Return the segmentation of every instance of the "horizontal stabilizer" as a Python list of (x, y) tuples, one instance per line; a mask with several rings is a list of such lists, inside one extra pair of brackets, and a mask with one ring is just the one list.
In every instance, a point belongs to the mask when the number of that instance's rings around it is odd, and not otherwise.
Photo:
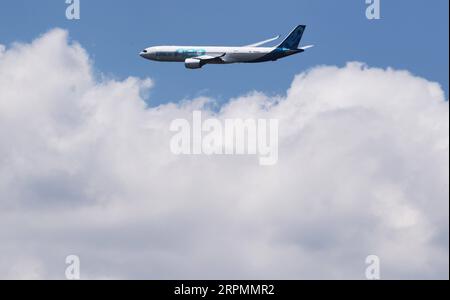
[(311, 48), (315, 46), (313, 45), (309, 45), (301, 47), (298, 49), (302, 50), (306, 50)]

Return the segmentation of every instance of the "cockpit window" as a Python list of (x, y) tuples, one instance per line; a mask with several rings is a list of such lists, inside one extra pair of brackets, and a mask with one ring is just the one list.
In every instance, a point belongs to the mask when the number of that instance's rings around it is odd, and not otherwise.
[(149, 52), (145, 49), (141, 52), (145, 53)]

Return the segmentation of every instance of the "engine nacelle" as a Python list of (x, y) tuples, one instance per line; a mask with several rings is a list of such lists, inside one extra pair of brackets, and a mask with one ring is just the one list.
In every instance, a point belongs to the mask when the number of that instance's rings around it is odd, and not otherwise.
[(198, 69), (202, 67), (203, 66), (201, 61), (198, 59), (193, 58), (189, 58), (185, 60), (185, 67), (189, 69)]

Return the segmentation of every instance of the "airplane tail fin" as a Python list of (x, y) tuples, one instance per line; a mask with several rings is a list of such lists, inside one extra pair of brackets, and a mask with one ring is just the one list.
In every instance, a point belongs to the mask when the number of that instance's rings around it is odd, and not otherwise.
[(297, 50), (300, 42), (301, 40), (306, 27), (305, 25), (298, 25), (289, 35), (278, 47), (279, 48), (285, 48), (290, 49)]

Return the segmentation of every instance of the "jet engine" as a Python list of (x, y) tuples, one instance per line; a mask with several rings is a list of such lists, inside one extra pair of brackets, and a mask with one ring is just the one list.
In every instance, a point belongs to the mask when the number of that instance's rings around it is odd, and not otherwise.
[(185, 60), (185, 67), (189, 69), (198, 69), (202, 67), (203, 66), (201, 61), (198, 59), (193, 58), (189, 58)]

